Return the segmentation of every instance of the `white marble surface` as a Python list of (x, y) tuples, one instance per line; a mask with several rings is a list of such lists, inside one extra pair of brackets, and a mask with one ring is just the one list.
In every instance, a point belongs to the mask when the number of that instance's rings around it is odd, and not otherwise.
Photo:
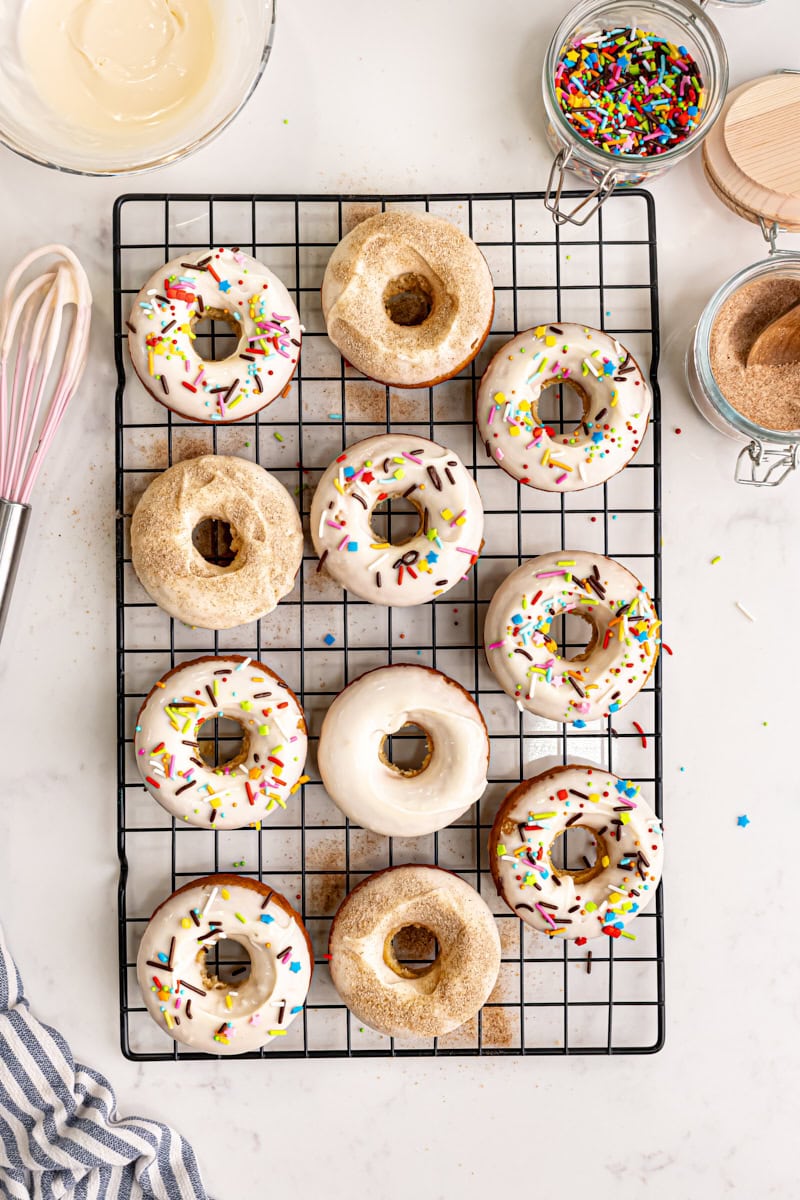
[[(800, 583), (797, 554), (799, 479), (776, 491), (739, 488), (731, 481), (734, 448), (697, 417), (683, 384), (682, 359), (691, 325), (716, 283), (763, 253), (760, 235), (709, 196), (697, 157), (657, 183), (663, 339), (665, 605), (674, 657), (665, 664), (668, 1037), (664, 1053), (649, 1058), (168, 1064), (136, 1066), (120, 1058), (117, 1025), (113, 572), (112, 362), (109, 270), (111, 201), (121, 190), (432, 190), (542, 187), (548, 166), (539, 95), (541, 55), (565, 0), (545, 6), (509, 0), (491, 10), (473, 0), (409, 0), (401, 6), (297, 0), (282, 5), (275, 54), (248, 111), (215, 145), (184, 164), (130, 184), (59, 177), (5, 153), (0, 154), (1, 275), (30, 245), (64, 239), (85, 258), (97, 298), (93, 365), (39, 486), (23, 574), (0, 655), (3, 767), (0, 806), (0, 914), (39, 1014), (62, 1028), (78, 1054), (107, 1072), (118, 1087), (120, 1107), (172, 1120), (196, 1143), (213, 1195), (381, 1196), (474, 1197), (507, 1189), (602, 1197), (790, 1197), (798, 1194), (792, 1115), (798, 1067), (800, 975), (794, 930), (793, 838), (798, 831), (798, 796), (788, 757), (794, 719), (782, 696), (799, 665), (790, 625), (777, 627)], [(761, 9), (715, 12), (729, 46), (733, 84), (778, 66), (799, 66), (795, 0), (771, 0)], [(751, 624), (734, 605), (738, 598), (757, 616)]]

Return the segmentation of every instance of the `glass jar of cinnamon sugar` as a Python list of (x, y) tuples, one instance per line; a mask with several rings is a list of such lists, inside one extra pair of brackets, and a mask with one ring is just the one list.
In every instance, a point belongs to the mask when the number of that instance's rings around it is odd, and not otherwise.
[[(737, 86), (725, 99), (720, 119), (702, 146), (706, 179), (718, 199), (741, 218), (759, 225), (770, 247), (769, 257), (750, 265), (727, 280), (710, 299), (694, 332), (686, 362), (689, 390), (700, 412), (720, 431), (746, 443), (736, 461), (736, 481), (763, 486), (781, 483), (798, 464), (800, 437), (800, 254), (777, 249), (780, 231), (800, 232), (800, 159), (796, 152), (796, 116), (800, 102), (800, 71), (783, 69)], [(752, 354), (756, 340), (770, 328), (768, 354), (762, 341)]]
[(747, 365), (747, 355), (761, 331), (800, 303), (800, 254), (777, 251), (767, 259), (751, 264), (724, 283), (712, 297), (700, 318), (687, 354), (686, 369), (690, 393), (699, 411), (717, 430), (747, 443), (738, 457), (735, 476), (738, 482), (764, 485), (780, 483), (797, 464), (800, 441), (800, 362), (777, 366)]

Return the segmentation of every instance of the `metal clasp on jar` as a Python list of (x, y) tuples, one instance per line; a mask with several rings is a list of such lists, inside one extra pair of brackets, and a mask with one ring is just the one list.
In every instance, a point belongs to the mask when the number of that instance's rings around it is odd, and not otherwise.
[[(564, 211), (561, 207), (561, 202), (566, 170), (573, 155), (573, 146), (568, 146), (558, 151), (551, 166), (544, 201), (545, 206), (552, 214), (555, 222), (559, 225), (570, 223), (580, 227), (586, 224), (615, 189), (618, 181), (618, 173), (612, 168), (608, 169), (591, 192), (581, 196), (578, 202), (571, 211)], [(555, 184), (556, 173), (559, 178)]]
[(757, 486), (776, 486), (783, 482), (798, 465), (798, 444), (792, 444), (780, 447), (769, 447), (754, 439), (738, 454), (734, 476), (736, 482), (743, 484)]

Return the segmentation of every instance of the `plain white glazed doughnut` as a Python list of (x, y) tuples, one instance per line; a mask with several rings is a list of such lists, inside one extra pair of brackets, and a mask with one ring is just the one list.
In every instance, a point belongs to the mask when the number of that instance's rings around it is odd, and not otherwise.
[[(301, 919), (282, 894), (255, 880), (239, 875), (216, 875), (196, 880), (179, 889), (155, 910), (143, 934), (137, 957), (137, 976), (145, 1005), (152, 1018), (171, 1037), (196, 1051), (214, 1055), (237, 1055), (255, 1051), (276, 1038), (283, 1036), (304, 1006), (313, 970), (313, 955), (310, 939)], [(249, 978), (238, 984), (234, 976), (227, 983), (210, 973), (204, 959), (217, 943), (228, 939), (244, 946), (252, 962)]]
[[(411, 865), (386, 869), (364, 880), (345, 898), (332, 923), (329, 942), (331, 978), (345, 1003), (357, 1018), (381, 1033), (398, 1038), (441, 1036), (470, 1020), (487, 1000), (497, 980), (500, 964), (500, 941), (494, 917), (480, 895), (460, 877), (435, 866)], [(392, 944), (395, 934), (410, 926), (430, 931), (438, 944), (438, 954), (432, 965), (418, 969), (398, 963)]]
[[(490, 865), (499, 894), (526, 924), (552, 937), (587, 938), (602, 935), (635, 939), (635, 935), (624, 930), (629, 921), (652, 901), (662, 874), (663, 850), (661, 824), (636, 785), (596, 767), (570, 765), (559, 767), (522, 782), (507, 795), (498, 812), (489, 839)], [(570, 828), (587, 830), (595, 842), (595, 862), (578, 869), (555, 868), (551, 854), (558, 839)]]
[[(186, 419), (207, 423), (227, 423), (245, 420), (274, 401), (286, 389), (294, 373), (301, 345), (301, 328), (298, 313), (284, 284), (267, 267), (237, 249), (191, 250), (161, 267), (145, 284), (134, 301), (127, 327), (131, 361), (142, 383), (156, 400)], [(235, 349), (224, 359), (206, 362), (195, 350), (195, 323), (207, 318), (227, 321), (239, 337)]]
[(491, 274), (482, 253), (469, 237), (449, 221), (426, 213), (392, 210), (371, 216), (354, 227), (335, 248), (326, 269), (320, 297), (329, 337), (347, 361), (369, 377), (393, 387), (427, 387), (454, 376), (475, 358), (489, 332), (494, 309), (494, 292)]
[[(563, 322), (527, 330), (499, 348), (481, 380), (477, 404), (478, 429), (487, 452), (505, 471), (524, 484), (545, 491), (572, 492), (598, 485), (619, 472), (634, 457), (646, 432), (652, 402), (651, 391), (635, 359), (615, 338), (597, 329)], [(545, 387), (567, 381), (579, 392), (584, 402), (584, 417), (572, 432), (557, 433), (539, 421), (538, 404)]]
[[(291, 496), (279, 481), (254, 462), (233, 456), (205, 455), (175, 464), (152, 480), (135, 509), (131, 524), (132, 564), (144, 588), (162, 609), (187, 625), (210, 629), (225, 629), (248, 623), (270, 612), (292, 588), (302, 560), (303, 536), (299, 514)], [(230, 525), (233, 560), (226, 568), (205, 560), (193, 544), (193, 530), (208, 518), (222, 520)]]
[[(174, 817), (201, 828), (234, 829), (257, 823), (276, 810), (285, 809), (288, 799), (308, 777), (302, 775), (307, 751), (307, 734), (303, 711), (291, 688), (264, 664), (239, 655), (205, 656), (176, 666), (156, 683), (143, 703), (136, 721), (134, 748), (138, 770), (148, 791)], [(242, 725), (244, 748), (236, 760), (213, 768), (202, 759), (197, 740), (202, 723), (214, 717), (226, 717)]]
[[(483, 543), (483, 506), (474, 480), (454, 451), (411, 434), (380, 434), (349, 446), (324, 472), (315, 491), (310, 514), (311, 535), (321, 566), (343, 587), (371, 603), (394, 606), (421, 605), (448, 591), (462, 578), (477, 559)], [(387, 498), (400, 496), (407, 498), (420, 514), (419, 530), (413, 537), (398, 545), (378, 540), (370, 525), (373, 509)]]
[[(429, 834), (451, 823), (481, 797), (486, 786), (490, 747), (486, 727), (477, 705), (461, 685), (436, 670), (415, 664), (397, 664), (370, 671), (353, 682), (336, 697), (323, 720), (318, 749), (318, 766), (326, 791), (349, 819), (365, 828), (386, 836), (407, 837)], [(392, 765), (384, 756), (384, 739), (412, 723), (425, 732), (428, 744), (427, 758), (418, 773), (407, 773)]]
[[(577, 727), (619, 710), (641, 690), (652, 672), (659, 653), (661, 624), (650, 596), (635, 576), (618, 562), (590, 552), (558, 551), (527, 561), (511, 573), (495, 592), (486, 615), (484, 638), (488, 663), (501, 688), (516, 700), (520, 708), (551, 720), (574, 723)], [(549, 635), (554, 618), (569, 613), (581, 617), (592, 626), (592, 636), (585, 652), (573, 659), (562, 658)]]

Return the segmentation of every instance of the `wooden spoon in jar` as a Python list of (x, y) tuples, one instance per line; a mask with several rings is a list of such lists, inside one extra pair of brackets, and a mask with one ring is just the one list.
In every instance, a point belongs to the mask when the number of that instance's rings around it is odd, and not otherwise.
[(799, 303), (764, 328), (752, 345), (747, 356), (747, 366), (781, 366), (800, 362), (800, 305)]

